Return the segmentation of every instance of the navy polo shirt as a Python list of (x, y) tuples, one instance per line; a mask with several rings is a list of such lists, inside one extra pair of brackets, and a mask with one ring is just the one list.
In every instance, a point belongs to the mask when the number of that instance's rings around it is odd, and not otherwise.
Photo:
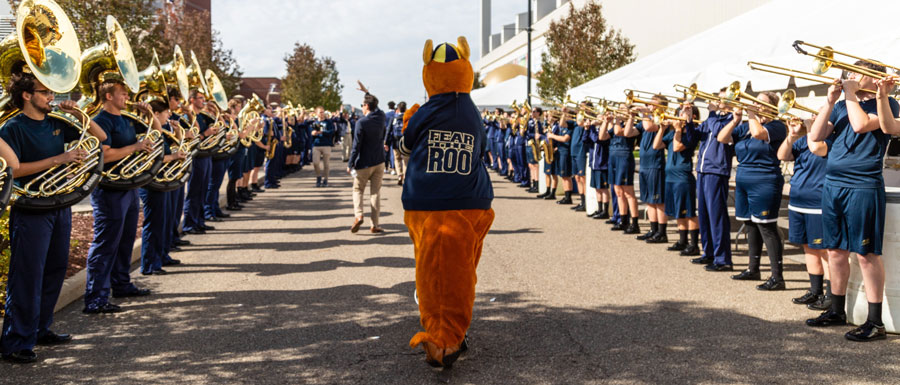
[(730, 176), (731, 166), (731, 161), (733, 154), (733, 146), (719, 142), (717, 138), (718, 134), (733, 118), (731, 113), (712, 113), (704, 122), (697, 127), (697, 132), (699, 136), (700, 144), (696, 169), (697, 173), (705, 173), (726, 176)]
[(657, 150), (653, 148), (653, 142), (659, 131), (654, 132), (644, 132), (641, 137), (640, 146), (640, 170), (659, 169), (664, 169), (666, 165), (665, 150)]
[[(814, 209), (822, 209), (822, 187), (825, 177), (827, 162), (826, 158), (818, 156), (809, 151), (807, 137), (803, 136), (792, 144), (792, 153), (794, 158), (793, 175), (790, 180), (790, 205), (797, 208)], [(829, 141), (825, 141), (831, 148)]]
[(313, 139), (313, 147), (328, 146), (333, 146), (334, 126), (333, 122), (329, 120), (324, 120), (322, 121), (314, 121), (312, 124), (312, 129), (321, 131), (320, 135), (314, 136)]
[(696, 130), (696, 124), (688, 124), (684, 129), (681, 136), (681, 142), (685, 148), (678, 152), (674, 151), (674, 140), (675, 134), (674, 130), (668, 130), (664, 135), (662, 140), (666, 145), (668, 151), (665, 169), (667, 182), (686, 182), (691, 181), (693, 168), (693, 157), (698, 144), (698, 136)]
[(768, 141), (763, 141), (752, 137), (749, 126), (749, 122), (742, 122), (732, 131), (732, 139), (734, 143), (734, 152), (739, 163), (737, 170), (739, 174), (762, 174), (766, 175), (776, 173), (781, 175), (780, 162), (777, 156), (777, 151), (787, 134), (787, 129), (784, 123), (778, 119), (762, 125), (768, 133)]
[(613, 127), (607, 131), (611, 138), (609, 147), (611, 156), (633, 156), (633, 150), (635, 146), (635, 143), (640, 135), (643, 131), (642, 123), (634, 123), (639, 133), (638, 136), (631, 137), (619, 136), (615, 135)]
[(404, 152), (410, 153), (401, 199), (405, 210), (440, 211), (444, 210), (489, 209), (493, 198), (491, 181), (483, 162), (486, 137), (480, 115), (469, 94), (456, 92), (434, 95), (412, 116), (402, 138), (401, 146)]
[[(883, 186), (882, 168), (883, 159), (890, 136), (879, 129), (861, 134), (856, 133), (851, 126), (845, 101), (841, 100), (835, 105), (829, 118), (834, 127), (830, 138), (833, 144), (829, 151), (827, 162), (826, 180), (832, 185), (842, 187), (867, 188), (875, 188)], [(867, 114), (877, 114), (877, 100), (873, 98), (859, 104)], [(900, 106), (894, 98), (888, 98), (893, 117), (897, 118), (900, 111)]]
[(106, 140), (102, 142), (102, 145), (106, 145), (112, 148), (122, 148), (133, 144), (137, 142), (137, 132), (131, 120), (119, 115), (111, 114), (103, 109), (93, 120), (103, 129), (107, 136)]
[(581, 125), (575, 125), (571, 132), (570, 148), (572, 156), (582, 156), (586, 152), (583, 141), (583, 138), (585, 130)]
[[(570, 152), (571, 137), (569, 142), (554, 141), (554, 145), (556, 149), (560, 152), (560, 156), (569, 156)], [(570, 126), (571, 127), (575, 126), (573, 122), (569, 121), (569, 126), (564, 128), (562, 124), (555, 124), (554, 127), (553, 133), (560, 136), (572, 135)]]
[[(66, 143), (80, 138), (79, 132), (71, 126), (60, 119), (48, 117), (40, 121), (31, 119), (23, 113), (20, 113), (7, 121), (0, 130), (0, 136), (12, 149), (21, 163), (35, 162), (62, 154)], [(27, 176), (15, 178), (15, 182), (23, 185), (41, 174), (40, 172)]]

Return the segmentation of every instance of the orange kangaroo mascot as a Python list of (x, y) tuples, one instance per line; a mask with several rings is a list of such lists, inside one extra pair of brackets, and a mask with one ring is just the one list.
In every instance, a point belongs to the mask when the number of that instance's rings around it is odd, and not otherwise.
[(427, 41), (424, 50), (423, 83), (430, 99), (422, 106), (415, 105), (405, 113), (403, 134), (400, 142), (401, 152), (410, 157), (402, 197), (405, 213), (404, 218), (415, 247), (416, 282), (421, 324), (426, 331), (413, 335), (409, 347), (422, 346), (426, 353), (426, 362), (433, 366), (449, 368), (468, 348), (466, 336), (471, 320), (475, 296), (476, 270), (481, 255), (483, 241), (494, 219), (492, 207), (493, 191), (490, 179), (482, 161), (486, 144), (486, 136), (481, 117), (469, 94), (473, 85), (473, 70), (469, 60), (470, 49), (465, 38), (459, 37), (456, 45), (444, 43), (434, 48), (431, 40)]

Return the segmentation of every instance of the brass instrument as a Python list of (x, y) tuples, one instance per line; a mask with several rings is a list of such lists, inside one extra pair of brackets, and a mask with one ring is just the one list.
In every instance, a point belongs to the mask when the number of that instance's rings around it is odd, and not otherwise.
[[(220, 146), (218, 152), (213, 155), (214, 160), (219, 160), (228, 158), (234, 155), (238, 150), (240, 130), (234, 123), (234, 117), (231, 117), (227, 127), (221, 126), (220, 131), (216, 134), (220, 136)], [(205, 74), (205, 78), (208, 89), (208, 94), (210, 98), (214, 103), (213, 105), (221, 111), (227, 110), (228, 106), (228, 98), (223, 86), (217, 75), (210, 69), (206, 69)]]
[(183, 99), (188, 97), (190, 92), (190, 84), (187, 75), (187, 68), (186, 61), (180, 46), (175, 45), (173, 55), (173, 60), (168, 63), (160, 65), (161, 70), (167, 86), (175, 86), (181, 94), (181, 98)]
[[(285, 128), (284, 134), (285, 136), (285, 140), (284, 144), (285, 148), (291, 148), (293, 143), (292, 142), (293, 129), (289, 123), (282, 117), (282, 121)], [(288, 103), (286, 114), (293, 116), (296, 123), (296, 111), (291, 102), (289, 100)]]
[[(830, 69), (835, 68), (850, 72), (856, 73), (876, 79), (883, 79), (894, 75), (889, 73), (875, 70), (854, 64), (835, 60), (834, 58), (835, 54), (846, 56), (851, 58), (892, 69), (900, 72), (900, 68), (888, 65), (878, 61), (864, 58), (835, 50), (829, 46), (820, 46), (796, 40), (792, 45), (798, 53), (809, 56), (814, 57), (814, 64), (813, 71), (815, 74), (822, 75)], [(811, 54), (801, 47), (804, 46), (819, 50), (816, 54)]]
[(225, 133), (220, 118), (221, 109), (217, 103), (212, 103), (213, 97), (210, 92), (205, 75), (200, 66), (195, 54), (192, 50), (190, 53), (190, 63), (187, 68), (187, 76), (190, 89), (197, 89), (207, 100), (207, 105), (213, 108), (213, 115), (204, 109), (195, 112), (196, 115), (202, 115), (211, 120), (211, 127), (215, 127), (217, 130), (215, 134), (202, 138), (198, 146), (198, 156), (203, 157), (211, 156), (218, 151)]
[(796, 103), (796, 90), (790, 89), (785, 91), (782, 95), (778, 105), (778, 110), (780, 114), (788, 114), (791, 109), (797, 109), (813, 114), (818, 114), (818, 111), (808, 107)]
[[(16, 9), (16, 31), (0, 41), (0, 81), (8, 85), (14, 70), (20, 69), (31, 72), (45, 86), (53, 92), (68, 92), (77, 86), (82, 63), (81, 50), (74, 27), (62, 8), (52, 0), (23, 0)], [(11, 172), (7, 168), (5, 159), (0, 162), (1, 171), (2, 193), (0, 200), (4, 209), (9, 201), (11, 191), (15, 193), (14, 206), (28, 210), (47, 210), (71, 206), (86, 197), (98, 184), (103, 165), (100, 141), (88, 132), (89, 118), (82, 111), (80, 119), (66, 113), (52, 112), (46, 118), (61, 120), (81, 133), (80, 139), (66, 144), (65, 151), (83, 150), (88, 154), (82, 161), (53, 166), (36, 176), (24, 186), (14, 185)], [(0, 124), (21, 112), (9, 103), (12, 95), (6, 94), (0, 98)]]
[[(834, 83), (834, 79), (824, 75), (787, 68), (773, 65), (750, 61), (747, 65), (753, 70), (755, 70), (794, 78), (801, 79), (823, 84), (830, 85)], [(866, 89), (860, 89), (860, 91), (876, 94), (876, 90)]]
[[(265, 105), (259, 96), (254, 93), (238, 114), (239, 123), (242, 128), (248, 127), (246, 124), (252, 121), (254, 118), (258, 120), (265, 109)], [(257, 124), (253, 130), (248, 132), (245, 138), (241, 139), (241, 143), (246, 147), (248, 147), (253, 143), (260, 142), (262, 139), (262, 128)]]
[(633, 90), (626, 90), (624, 91), (626, 95), (626, 99), (625, 104), (630, 105), (637, 103), (664, 109), (667, 108), (667, 102), (658, 103), (651, 100), (647, 100), (636, 97)]
[[(192, 114), (190, 122), (183, 115), (179, 114), (179, 124), (175, 127), (170, 127), (173, 131), (179, 129), (179, 136), (164, 130), (161, 132), (177, 143), (170, 147), (173, 153), (181, 151), (185, 154), (185, 159), (178, 159), (170, 162), (164, 163), (147, 187), (152, 190), (162, 192), (171, 191), (180, 187), (187, 182), (191, 175), (193, 158), (196, 153), (195, 149), (199, 141), (199, 131), (196, 125), (196, 116)], [(177, 89), (183, 98), (189, 95), (190, 89), (187, 77), (186, 66), (182, 51), (177, 44), (173, 52), (173, 60), (168, 63), (159, 65), (166, 88), (172, 86)], [(188, 141), (187, 136), (188, 130), (193, 134), (193, 138)]]
[(277, 145), (274, 141), (274, 136), (275, 124), (274, 120), (270, 120), (271, 124), (267, 136), (267, 143), (268, 147), (265, 153), (265, 159), (272, 159), (274, 158)]

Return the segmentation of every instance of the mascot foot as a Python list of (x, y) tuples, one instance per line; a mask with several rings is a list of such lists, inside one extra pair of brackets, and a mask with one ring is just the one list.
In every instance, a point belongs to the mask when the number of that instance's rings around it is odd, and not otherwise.
[(449, 368), (458, 360), (465, 357), (468, 350), (468, 339), (466, 335), (460, 345), (445, 349), (441, 349), (432, 343), (428, 342), (423, 342), (422, 345), (426, 353), (426, 363), (433, 367), (438, 367)]

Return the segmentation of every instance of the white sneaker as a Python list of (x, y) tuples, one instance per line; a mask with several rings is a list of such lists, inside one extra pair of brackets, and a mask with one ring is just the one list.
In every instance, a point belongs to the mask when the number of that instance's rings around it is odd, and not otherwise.
[(396, 171), (395, 170), (391, 170), (390, 174), (393, 175), (397, 175)]

